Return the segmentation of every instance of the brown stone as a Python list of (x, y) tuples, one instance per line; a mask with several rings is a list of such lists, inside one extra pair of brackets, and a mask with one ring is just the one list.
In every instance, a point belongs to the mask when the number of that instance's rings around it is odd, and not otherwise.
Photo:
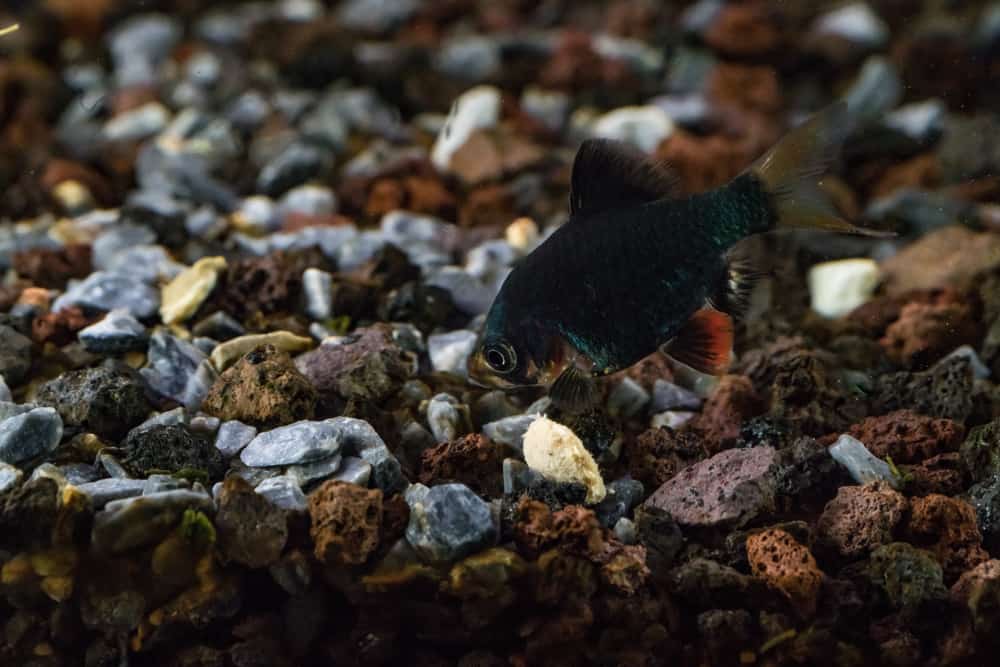
[(379, 546), (383, 512), (383, 493), (377, 489), (368, 489), (345, 482), (331, 480), (324, 483), (309, 495), (308, 501), (311, 524), (310, 533), (315, 543), (315, 557), (326, 565), (360, 565), (366, 562)]
[(965, 436), (965, 430), (963, 424), (947, 419), (941, 419), (918, 414), (910, 410), (898, 410), (885, 415), (867, 418), (849, 429), (849, 434), (863, 442), (868, 449), (879, 458), (891, 458), (894, 463), (916, 463), (941, 453), (957, 451)]
[(288, 535), (286, 513), (256, 492), (249, 483), (239, 476), (230, 476), (225, 480), (219, 498), (215, 522), (220, 549), (228, 559), (251, 568), (265, 567), (278, 560), (285, 545)]
[(29, 279), (35, 286), (57, 289), (63, 288), (69, 279), (86, 277), (92, 272), (91, 259), (91, 249), (89, 245), (71, 244), (57, 249), (45, 248), (37, 248), (14, 253), (12, 261), (13, 267), (20, 276)]
[(467, 227), (500, 226), (509, 224), (516, 216), (514, 197), (510, 190), (502, 185), (490, 185), (477, 188), (470, 192), (461, 208), (459, 215), (459, 224)]
[(744, 57), (751, 56), (760, 56), (777, 50), (783, 44), (783, 32), (777, 16), (769, 7), (768, 3), (760, 2), (748, 2), (736, 4), (727, 4), (720, 10), (704, 35), (705, 42), (712, 48), (728, 55)]
[(977, 276), (1000, 266), (1000, 235), (987, 232), (976, 232), (964, 226), (951, 225), (929, 233), (886, 260), (881, 265), (886, 293), (891, 296), (902, 294), (911, 290), (939, 288), (951, 285), (961, 287), (967, 285)]
[(967, 300), (957, 301), (943, 299), (935, 303), (910, 303), (902, 307), (897, 320), (887, 328), (880, 342), (890, 359), (905, 366), (927, 366), (961, 345), (978, 343), (982, 333), (972, 306)]
[(706, 455), (700, 431), (683, 428), (676, 431), (668, 428), (648, 429), (636, 437), (626, 441), (624, 456), (630, 475), (644, 484), (645, 488), (652, 489), (658, 488), (685, 468), (703, 459)]
[(908, 504), (906, 498), (886, 484), (876, 483), (863, 486), (844, 486), (839, 489), (836, 497), (827, 504), (817, 524), (818, 539), (834, 549), (842, 556), (848, 558), (860, 557), (880, 546), (892, 542), (894, 534), (906, 511)]
[(51, 343), (60, 346), (73, 342), (76, 338), (77, 332), (100, 319), (100, 316), (86, 316), (78, 306), (70, 306), (57, 312), (44, 314), (35, 318), (32, 323), (32, 339), (39, 344)]
[(890, 195), (896, 191), (905, 188), (910, 188), (928, 190), (933, 189), (939, 185), (942, 177), (940, 164), (934, 154), (929, 153), (916, 156), (906, 161), (890, 166), (882, 175), (872, 189), (872, 197), (881, 197)]
[(689, 427), (698, 430), (704, 438), (704, 448), (710, 455), (735, 445), (740, 436), (740, 430), (744, 420), (759, 415), (764, 411), (765, 405), (748, 377), (739, 375), (726, 375), (721, 378), (716, 387), (705, 403), (700, 414), (695, 417)]
[(912, 500), (912, 513), (906, 529), (911, 540), (929, 550), (941, 564), (946, 582), (953, 582), (965, 571), (988, 559), (988, 555), (982, 546), (982, 538), (977, 522), (975, 509), (969, 504), (961, 500), (937, 494), (933, 494)]
[(793, 605), (802, 616), (809, 617), (815, 613), (818, 594), (823, 580), (823, 575), (809, 549), (796, 541), (791, 535), (781, 529), (773, 528), (750, 536), (747, 541), (747, 554), (753, 575), (767, 581), (787, 594)]
[(480, 434), (471, 434), (462, 438), (443, 443), (431, 449), (424, 450), (421, 457), (420, 482), (428, 486), (449, 482), (459, 482), (465, 484), (479, 495), (489, 497), (499, 497), (502, 493), (502, 468), (503, 454), (501, 447)]
[(316, 389), (296, 368), (289, 355), (268, 344), (246, 354), (220, 376), (212, 386), (202, 406), (203, 411), (225, 420), (238, 420), (265, 430), (271, 429), (301, 420), (313, 418), (317, 399)]
[(779, 80), (775, 69), (767, 66), (756, 66), (728, 63), (721, 63), (714, 67), (706, 84), (706, 94), (719, 105), (730, 105), (742, 110), (772, 114), (781, 109), (783, 105)]

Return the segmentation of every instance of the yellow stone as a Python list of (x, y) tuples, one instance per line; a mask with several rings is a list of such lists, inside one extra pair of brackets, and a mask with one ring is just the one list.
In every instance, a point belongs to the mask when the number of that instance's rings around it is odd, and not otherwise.
[(525, 461), (530, 467), (547, 478), (557, 482), (575, 482), (583, 484), (587, 489), (586, 504), (593, 504), (602, 501), (606, 494), (606, 489), (598, 467), (594, 459), (570, 428), (544, 417), (539, 417), (529, 427), (523, 438), (523, 450)]
[(30, 559), (26, 554), (20, 554), (5, 563), (0, 571), (0, 581), (5, 585), (11, 585), (20, 583), (34, 577), (34, 573)]
[(263, 345), (271, 345), (280, 350), (290, 353), (295, 353), (304, 351), (313, 347), (313, 339), (296, 335), (288, 331), (277, 331), (265, 334), (255, 334), (243, 336), (227, 341), (217, 346), (211, 354), (211, 360), (216, 369), (221, 372), (242, 356)]
[(195, 313), (214, 288), (217, 282), (219, 273), (226, 268), (226, 260), (222, 257), (207, 257), (199, 260), (193, 265), (182, 272), (162, 289), (160, 313), (163, 322), (168, 325), (184, 321)]
[(65, 549), (50, 549), (37, 552), (30, 557), (32, 567), (35, 573), (43, 577), (62, 577), (68, 575), (75, 569), (77, 561), (77, 554), (73, 551)]
[(41, 590), (53, 600), (57, 602), (61, 602), (68, 599), (72, 596), (74, 585), (73, 578), (68, 576), (50, 576), (43, 579), (41, 583)]
[(525, 252), (533, 247), (538, 241), (540, 234), (538, 226), (531, 218), (523, 217), (515, 220), (506, 228), (505, 235), (507, 242), (512, 246), (520, 251)]

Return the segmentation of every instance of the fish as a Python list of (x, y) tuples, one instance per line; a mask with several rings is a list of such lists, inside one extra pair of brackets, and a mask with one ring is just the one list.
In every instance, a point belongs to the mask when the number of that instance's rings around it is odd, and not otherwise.
[(892, 234), (857, 226), (841, 218), (821, 190), (821, 180), (853, 125), (845, 103), (838, 102), (819, 112), (789, 132), (742, 173), (720, 188), (688, 196), (678, 196), (670, 169), (627, 144), (604, 138), (587, 139), (579, 148), (572, 167), (569, 219), (511, 269), (490, 306), (467, 366), (469, 381), (479, 386), (510, 390), (529, 387), (548, 387), (551, 400), (560, 408), (578, 412), (592, 406), (598, 396), (595, 379), (627, 368), (658, 350), (701, 373), (723, 375), (731, 360), (735, 319), (744, 311), (749, 290), (760, 275), (733, 253), (734, 246), (745, 238), (783, 228), (805, 228), (876, 237)]

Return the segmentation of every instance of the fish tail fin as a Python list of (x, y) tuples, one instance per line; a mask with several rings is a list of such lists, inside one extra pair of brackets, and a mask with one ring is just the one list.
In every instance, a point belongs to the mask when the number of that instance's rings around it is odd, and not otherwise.
[(811, 228), (872, 237), (890, 237), (892, 233), (858, 227), (841, 218), (819, 185), (822, 178), (837, 155), (843, 142), (851, 130), (851, 117), (845, 102), (839, 101), (810, 117), (805, 123), (791, 131), (750, 167), (750, 173), (757, 177), (770, 197), (774, 213), (770, 228)]

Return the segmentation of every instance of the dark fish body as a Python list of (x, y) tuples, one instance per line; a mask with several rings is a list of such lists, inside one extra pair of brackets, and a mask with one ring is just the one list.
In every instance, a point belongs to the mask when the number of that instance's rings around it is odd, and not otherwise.
[(551, 397), (576, 406), (594, 396), (589, 378), (626, 368), (666, 344), (667, 354), (701, 372), (724, 373), (732, 347), (732, 319), (743, 301), (751, 272), (731, 262), (727, 253), (741, 239), (780, 227), (816, 228), (856, 234), (879, 235), (841, 220), (823, 195), (817, 182), (846, 134), (849, 120), (842, 102), (817, 115), (792, 132), (741, 175), (719, 189), (688, 197), (672, 197), (672, 180), (665, 169), (622, 143), (591, 138), (581, 146), (573, 166), (569, 220), (511, 271), (490, 309), (477, 350), (468, 363), (471, 380), (502, 387), (552, 384)]
[(539, 323), (556, 329), (593, 362), (597, 373), (606, 373), (630, 366), (672, 338), (689, 319), (728, 280), (725, 252), (744, 237), (770, 228), (772, 215), (767, 196), (756, 178), (748, 173), (722, 189), (682, 199), (663, 199), (620, 210), (605, 210), (564, 224), (512, 271), (497, 297), (497, 302), (516, 301), (531, 294), (525, 314)]

